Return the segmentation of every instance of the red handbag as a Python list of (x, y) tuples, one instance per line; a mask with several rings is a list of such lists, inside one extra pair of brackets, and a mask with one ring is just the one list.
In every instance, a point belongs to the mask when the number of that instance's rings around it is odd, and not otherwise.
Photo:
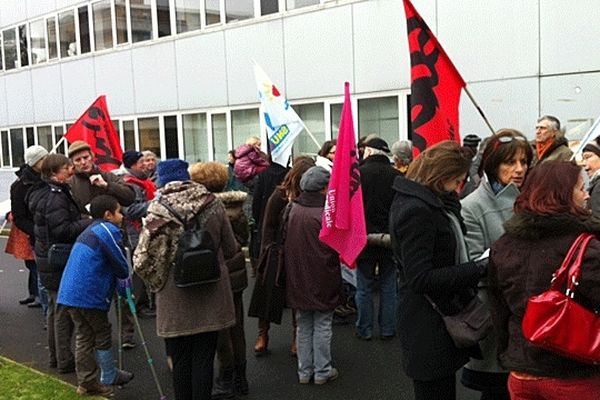
[[(535, 346), (574, 360), (587, 364), (600, 365), (600, 319), (598, 315), (582, 306), (574, 301), (575, 291), (581, 275), (581, 264), (586, 248), (595, 235), (588, 233), (582, 233), (575, 241), (569, 250), (560, 268), (554, 273), (549, 290), (529, 299), (522, 323), (522, 332), (525, 338)], [(561, 291), (566, 281), (566, 293)], [(571, 263), (576, 252), (575, 262)]]

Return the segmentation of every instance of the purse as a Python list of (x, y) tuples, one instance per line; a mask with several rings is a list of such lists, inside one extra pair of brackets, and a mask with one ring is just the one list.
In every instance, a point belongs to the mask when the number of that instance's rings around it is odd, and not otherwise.
[[(525, 338), (535, 346), (570, 359), (593, 365), (600, 365), (600, 319), (598, 315), (575, 302), (574, 298), (581, 274), (581, 264), (586, 248), (595, 235), (588, 233), (582, 233), (573, 243), (562, 264), (554, 273), (549, 290), (529, 299), (522, 323), (522, 332)], [(566, 292), (561, 291), (566, 282)], [(577, 255), (574, 262), (572, 261), (577, 251)]]
[(481, 301), (476, 295), (461, 311), (454, 315), (446, 315), (440, 310), (438, 306), (428, 295), (424, 295), (435, 311), (440, 315), (451, 338), (457, 348), (467, 348), (475, 345), (489, 334), (492, 328), (491, 314), (488, 306)]
[(70, 254), (73, 246), (72, 244), (63, 244), (60, 243), (56, 244), (52, 244), (48, 251), (48, 264), (49, 268), (53, 271), (61, 271), (65, 268)]

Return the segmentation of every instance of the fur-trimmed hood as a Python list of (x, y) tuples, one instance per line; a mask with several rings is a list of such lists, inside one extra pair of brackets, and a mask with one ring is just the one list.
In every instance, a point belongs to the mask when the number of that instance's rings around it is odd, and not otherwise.
[(248, 196), (247, 192), (239, 191), (228, 191), (215, 193), (213, 194), (224, 203), (227, 208), (228, 203), (229, 204), (233, 205), (245, 202)]
[(531, 240), (560, 236), (568, 234), (587, 232), (600, 233), (600, 218), (589, 216), (577, 216), (570, 214), (564, 214), (544, 215), (528, 213), (521, 213), (515, 215), (504, 224), (505, 232), (522, 239)]

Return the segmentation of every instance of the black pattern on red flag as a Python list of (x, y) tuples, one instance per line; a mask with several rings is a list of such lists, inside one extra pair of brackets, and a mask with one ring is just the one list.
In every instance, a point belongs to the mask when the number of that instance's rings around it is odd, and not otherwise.
[(89, 144), (95, 156), (95, 162), (99, 168), (105, 171), (109, 171), (120, 167), (123, 152), (121, 147), (119, 137), (112, 124), (106, 103), (105, 95), (101, 95), (96, 100), (70, 128), (65, 135), (65, 137), (69, 143), (79, 140), (83, 140)]
[(404, 0), (404, 6), (406, 15), (411, 67), (411, 94), (410, 98), (413, 150), (415, 156), (428, 147), (445, 140), (453, 140), (460, 143), (458, 110), (461, 91), (466, 84), (457, 70), (425, 22), (409, 0)]

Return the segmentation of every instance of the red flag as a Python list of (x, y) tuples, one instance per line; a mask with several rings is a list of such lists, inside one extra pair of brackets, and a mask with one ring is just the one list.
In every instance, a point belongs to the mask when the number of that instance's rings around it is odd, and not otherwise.
[(366, 229), (358, 160), (358, 153), (355, 138), (348, 82), (345, 82), (345, 98), (341, 115), (335, 158), (326, 198), (326, 202), (322, 218), (322, 226), (319, 237), (321, 241), (325, 243), (338, 252), (342, 261), (352, 267), (355, 260), (366, 244)]
[(122, 151), (118, 134), (116, 132), (110, 118), (104, 95), (98, 97), (95, 101), (74, 124), (70, 127), (65, 136), (69, 143), (79, 140), (83, 140), (89, 144), (95, 156), (95, 162), (103, 171), (109, 171), (119, 167), (122, 159)]
[(428, 147), (445, 140), (454, 140), (460, 143), (458, 110), (461, 90), (466, 84), (434, 35), (409, 0), (404, 0), (404, 6), (406, 15), (409, 47), (411, 64), (411, 114), (413, 151), (415, 156)]

